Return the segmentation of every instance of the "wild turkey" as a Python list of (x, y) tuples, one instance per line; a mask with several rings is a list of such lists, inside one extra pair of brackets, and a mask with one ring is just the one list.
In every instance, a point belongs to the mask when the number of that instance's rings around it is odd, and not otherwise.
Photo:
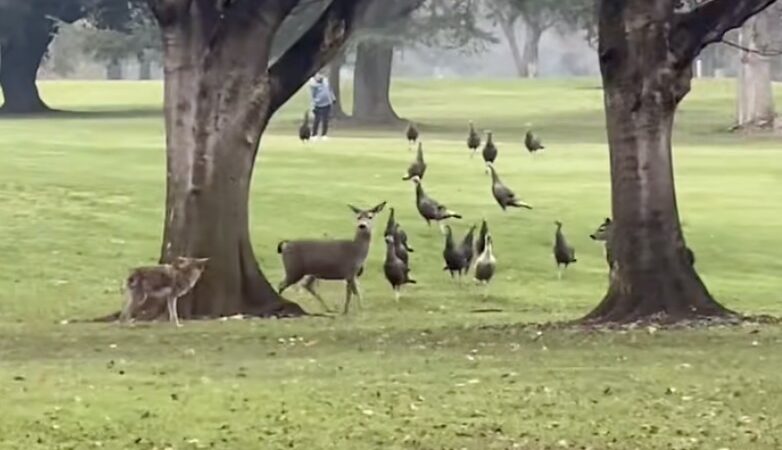
[(492, 164), (488, 164), (488, 168), (490, 169), (492, 177), (492, 192), (495, 199), (502, 209), (504, 210), (508, 207), (512, 207), (532, 209), (532, 206), (518, 199), (513, 191), (502, 183), (497, 174), (496, 170)]
[(385, 237), (386, 243), (386, 256), (383, 267), (385, 276), (387, 280), (391, 285), (395, 293), (395, 300), (399, 302), (401, 287), (405, 284), (414, 284), (417, 282), (409, 277), (410, 270), (406, 263), (399, 258), (396, 253), (396, 245), (394, 237), (390, 235)]
[(446, 206), (440, 203), (426, 194), (423, 189), (420, 178), (415, 176), (411, 179), (416, 185), (416, 204), (418, 211), (422, 218), (426, 221), (428, 225), (431, 225), (431, 221), (436, 221), (439, 225), (442, 220), (450, 218), (462, 219), (461, 215), (453, 211), (448, 210)]
[(404, 232), (397, 223), (396, 229), (391, 236), (394, 242), (395, 249), (397, 257), (401, 260), (407, 265), (409, 264), (409, 255), (407, 249), (402, 241), (401, 236)]
[(536, 153), (537, 151), (545, 149), (541, 142), (539, 138), (535, 136), (531, 130), (528, 130), (525, 136), (525, 146), (530, 153)]
[(473, 262), (474, 252), (474, 233), (476, 229), (476, 225), (473, 225), (463, 239), (461, 244), (460, 249), (466, 261), (466, 266), (465, 273), (469, 268)]
[(493, 253), (493, 248), (492, 239), (490, 234), (486, 234), (483, 245), (484, 249), (476, 259), (474, 276), (477, 281), (486, 285), (486, 292), (484, 292), (484, 297), (486, 297), (488, 293), (488, 286), (496, 271), (496, 259)]
[(463, 252), (461, 246), (457, 247), (454, 241), (452, 230), (450, 226), (446, 224), (445, 229), (445, 247), (443, 251), (443, 255), (445, 262), (445, 267), (442, 269), (448, 271), (453, 279), (456, 274), (461, 278), (462, 273), (467, 273), (469, 266), (468, 262)]
[(483, 159), (486, 164), (493, 164), (496, 159), (498, 154), (498, 150), (496, 146), (493, 142), (493, 135), (491, 131), (487, 131), (487, 139), (482, 152)]
[(299, 129), (299, 137), (302, 142), (309, 142), (311, 135), (311, 129), (309, 123), (309, 111), (305, 111), (303, 118), (303, 121)]
[(394, 242), (396, 246), (397, 256), (407, 264), (409, 260), (408, 252), (413, 252), (414, 250), (407, 244), (407, 235), (400, 225), (395, 219), (395, 212), (394, 208), (390, 208), (390, 212), (384, 233), (384, 236), (390, 236), (394, 238)]
[(406, 137), (410, 146), (411, 146), (417, 141), (419, 136), (419, 132), (413, 122), (408, 122), (408, 126), (406, 132)]
[(467, 145), (469, 150), (471, 150), (471, 158), (476, 153), (481, 144), (481, 138), (479, 134), (475, 131), (474, 125), (471, 120), (469, 123), (469, 131), (467, 141)]
[(485, 239), (489, 232), (487, 223), (485, 219), (482, 222), (478, 238), (476, 242), (476, 254), (479, 255), (483, 253), (485, 244)]
[(422, 144), (423, 143), (419, 142), (417, 151), (416, 158), (410, 165), (407, 170), (407, 174), (402, 179), (406, 181), (417, 175), (421, 180), (424, 176), (427, 166), (424, 160)]
[(569, 245), (562, 231), (562, 223), (558, 221), (555, 221), (556, 228), (555, 237), (555, 241), (553, 249), (555, 259), (557, 264), (558, 272), (558, 278), (561, 279), (564, 270), (566, 270), (569, 264), (577, 262), (575, 255), (575, 251), (573, 247)]

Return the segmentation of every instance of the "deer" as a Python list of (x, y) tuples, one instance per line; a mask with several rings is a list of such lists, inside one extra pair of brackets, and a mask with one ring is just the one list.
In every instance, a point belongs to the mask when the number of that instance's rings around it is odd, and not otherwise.
[(303, 287), (319, 301), (326, 311), (330, 311), (325, 301), (314, 289), (315, 280), (344, 280), (346, 284), (346, 296), (343, 314), (349, 313), (351, 299), (355, 294), (359, 308), (361, 304), (361, 295), (357, 281), (369, 252), (372, 236), (372, 230), (375, 218), (385, 208), (386, 202), (383, 202), (369, 209), (361, 209), (351, 205), (347, 205), (355, 215), (357, 221), (355, 234), (352, 240), (283, 240), (278, 244), (277, 251), (281, 255), (285, 276), (278, 286), (278, 291), (281, 295), (286, 289), (304, 279)]

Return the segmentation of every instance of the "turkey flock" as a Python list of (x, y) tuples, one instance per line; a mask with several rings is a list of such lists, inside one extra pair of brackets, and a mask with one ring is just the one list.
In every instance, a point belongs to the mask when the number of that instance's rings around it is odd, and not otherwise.
[[(417, 148), (414, 159), (409, 165), (401, 179), (413, 183), (416, 210), (429, 227), (434, 222), (439, 228), (444, 237), (443, 260), (443, 271), (447, 271), (451, 278), (460, 281), (471, 273), (475, 281), (486, 286), (484, 297), (488, 295), (488, 287), (497, 270), (497, 259), (494, 252), (493, 240), (487, 221), (483, 219), (479, 228), (474, 224), (462, 238), (457, 237), (447, 222), (452, 219), (463, 219), (462, 215), (427, 193), (424, 184), (427, 167), (419, 129), (410, 121), (404, 133), (410, 149)], [(490, 176), (492, 196), (503, 212), (513, 209), (532, 210), (533, 206), (524, 200), (512, 189), (502, 181), (497, 168), (498, 148), (491, 130), (485, 130), (485, 141), (470, 120), (466, 143), (471, 158), (481, 151), (486, 174)], [(394, 207), (390, 211), (383, 235), (386, 247), (383, 269), (385, 277), (393, 290), (398, 302), (404, 285), (417, 283), (410, 270), (410, 257), (414, 250), (409, 244), (407, 234), (397, 220)], [(322, 259), (324, 264), (336, 267), (341, 263), (351, 270), (345, 270), (345, 275), (333, 276), (316, 276), (323, 279), (344, 279), (349, 283), (348, 290), (353, 290), (360, 297), (355, 279), (362, 274), (368, 248), (360, 247), (361, 243), (346, 241), (340, 245), (361, 249), (347, 254), (342, 260), (329, 263), (326, 253), (313, 250), (302, 258), (315, 260)], [(560, 280), (569, 265), (577, 261), (574, 248), (567, 242), (561, 221), (555, 221), (554, 225), (553, 254)], [(524, 136), (523, 143), (529, 153), (533, 155), (545, 149), (540, 138), (529, 129)], [(304, 140), (308, 128), (308, 118), (306, 114), (298, 136)], [(315, 274), (309, 274), (304, 287), (311, 292)], [(362, 227), (357, 233), (357, 242), (359, 234), (366, 235), (372, 231)], [(369, 212), (379, 213), (385, 202)], [(351, 207), (360, 216), (368, 212)], [(296, 281), (290, 280), (282, 285), (289, 285)]]
[[(410, 147), (417, 145), (415, 158), (401, 179), (415, 184), (415, 202), (417, 211), (427, 224), (437, 223), (445, 237), (443, 255), (444, 265), (443, 270), (448, 272), (452, 278), (460, 279), (472, 272), (476, 281), (488, 286), (496, 271), (497, 261), (494, 252), (492, 237), (486, 219), (483, 220), (476, 239), (476, 226), (472, 226), (461, 240), (456, 238), (450, 225), (443, 223), (449, 219), (462, 219), (462, 215), (427, 194), (422, 183), (427, 167), (424, 157), (423, 144), (419, 139), (420, 133), (414, 123), (409, 122), (404, 134)], [(491, 194), (503, 212), (510, 208), (533, 209), (532, 205), (524, 201), (500, 179), (496, 166), (496, 162), (499, 152), (491, 130), (486, 130), (485, 144), (471, 120), (466, 143), (472, 159), (480, 148), (487, 172), (491, 177)], [(386, 259), (384, 265), (386, 278), (394, 290), (398, 301), (401, 285), (417, 282), (410, 277), (409, 254), (406, 235), (396, 220), (393, 207), (384, 233), (387, 246)], [(560, 279), (568, 265), (576, 262), (575, 251), (568, 243), (562, 230), (562, 223), (556, 220), (553, 253)], [(540, 139), (529, 129), (524, 136), (524, 145), (532, 155), (545, 148)]]

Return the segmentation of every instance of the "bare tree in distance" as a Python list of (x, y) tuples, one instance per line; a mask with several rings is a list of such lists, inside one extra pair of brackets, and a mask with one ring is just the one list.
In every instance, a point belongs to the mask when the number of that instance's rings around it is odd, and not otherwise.
[[(248, 209), (250, 183), (261, 137), (272, 115), (317, 71), (337, 54), (354, 29), (355, 20), (367, 2), (352, 0), (332, 0), (292, 45), (270, 64), (273, 40), (282, 23), (302, 1), (284, 0), (251, 1), (175, 0), (147, 0), (162, 31), (165, 73), (164, 95), (167, 157), (167, 187), (161, 262), (169, 262), (180, 256), (209, 257), (209, 263), (199, 284), (178, 306), (182, 318), (209, 318), (241, 314), (261, 316), (295, 316), (305, 314), (301, 307), (282, 298), (271, 286), (258, 265), (250, 240)], [(141, 312), (144, 319), (155, 316)]]
[(776, 117), (772, 83), (772, 57), (780, 58), (782, 42), (779, 35), (782, 28), (782, 8), (777, 4), (751, 18), (744, 23), (739, 34), (739, 72), (737, 80), (737, 107), (735, 128), (746, 131), (774, 129)]
[[(556, 24), (559, 19), (558, 12), (559, 8), (567, 7), (570, 0), (500, 0), (498, 1), (489, 1), (490, 17), (496, 21), (508, 43), (517, 72), (520, 77), (536, 78), (538, 75), (540, 42), (544, 32)], [(522, 23), (524, 32), (523, 47), (519, 46), (517, 31), (519, 19)]]
[(690, 90), (693, 60), (706, 45), (720, 41), (728, 30), (741, 26), (746, 20), (772, 4), (775, 0), (713, 0), (682, 11), (676, 0), (599, 0), (599, 57), (603, 82), (611, 165), (613, 229), (612, 242), (614, 261), (612, 278), (605, 299), (583, 319), (587, 322), (628, 322), (647, 319), (667, 321), (730, 316), (736, 315), (714, 300), (688, 259), (676, 201), (671, 144), (674, 117), (678, 104)]

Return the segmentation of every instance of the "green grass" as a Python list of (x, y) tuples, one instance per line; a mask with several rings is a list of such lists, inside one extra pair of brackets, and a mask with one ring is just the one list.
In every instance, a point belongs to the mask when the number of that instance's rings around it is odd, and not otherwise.
[[(610, 333), (551, 331), (538, 336), (526, 323), (577, 318), (598, 303), (607, 279), (601, 247), (586, 237), (609, 212), (608, 166), (601, 93), (593, 79), (565, 81), (396, 82), (391, 97), (400, 114), (421, 122), (429, 168), (425, 181), (427, 192), (465, 215), (457, 234), (486, 216), (495, 238), (499, 269), (488, 299), (470, 282), (458, 287), (441, 270), (442, 239), (435, 227), (427, 228), (415, 211), (412, 186), (398, 179), (412, 157), (399, 130), (334, 130), (331, 142), (301, 146), (293, 135), (307, 100), (299, 95), (274, 120), (262, 143), (251, 202), (253, 241), (262, 266), (275, 285), (282, 275), (275, 246), (283, 238), (351, 235), (353, 220), (346, 203), (368, 206), (387, 199), (411, 237), (413, 273), (420, 283), (408, 289), (398, 306), (381, 273), (383, 244), (376, 238), (363, 279), (364, 310), (348, 317), (272, 321), (189, 323), (179, 331), (159, 323), (126, 329), (104, 324), (58, 324), (61, 320), (96, 316), (119, 307), (119, 286), (129, 267), (155, 261), (159, 247), (164, 189), (164, 139), (160, 109), (161, 85), (153, 83), (44, 83), (42, 90), (52, 107), (86, 112), (78, 116), (0, 120), (0, 402), (0, 449), (300, 448), (305, 449), (542, 449), (547, 448), (780, 449), (782, 408), (780, 386), (782, 329), (770, 326), (655, 332), (644, 330)], [(675, 140), (678, 199), (688, 241), (697, 254), (699, 270), (713, 294), (728, 307), (749, 313), (782, 315), (780, 248), (782, 157), (778, 139), (737, 137), (724, 131), (731, 122), (734, 87), (726, 80), (697, 83), (678, 116)], [(498, 167), (503, 180), (537, 208), (503, 214), (493, 201), (479, 158), (469, 160), (464, 142), (467, 119), (495, 131), (500, 151)], [(556, 279), (551, 253), (554, 219), (561, 219), (580, 259), (562, 282)], [(520, 141), (527, 121), (535, 124), (550, 150), (532, 159)], [(320, 290), (330, 303), (341, 304), (344, 286), (324, 283)], [(318, 304), (307, 296), (291, 290), (290, 297), (317, 312)], [(502, 308), (502, 313), (474, 314), (472, 308)]]

